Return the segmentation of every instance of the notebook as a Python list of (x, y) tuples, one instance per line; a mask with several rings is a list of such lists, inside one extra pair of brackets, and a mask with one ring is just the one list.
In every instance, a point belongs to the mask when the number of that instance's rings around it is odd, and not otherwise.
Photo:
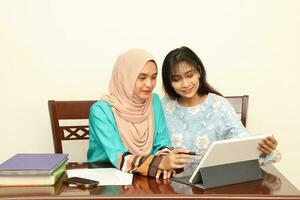
[(65, 172), (66, 171), (66, 167), (64, 163), (63, 165), (62, 165), (50, 175), (14, 175), (6, 176), (8, 175), (2, 176), (0, 176), (0, 188), (4, 186), (47, 186), (54, 185)]
[(44, 153), (20, 153), (22, 154), (17, 154), (12, 157), (0, 165), (0, 176), (21, 175), (50, 175), (64, 163), (66, 162), (68, 158), (68, 154), (64, 154)]
[(10, 198), (17, 195), (20, 196), (34, 196), (51, 195), (55, 195), (60, 194), (63, 188), (63, 183), (66, 178), (67, 180), (67, 175), (65, 172), (57, 181), (55, 184), (56, 185), (50, 185), (40, 186), (42, 185), (36, 186), (29, 185), (23, 186), (16, 186), (18, 185), (10, 186), (1, 186), (0, 189), (0, 198), (6, 198), (4, 197)]

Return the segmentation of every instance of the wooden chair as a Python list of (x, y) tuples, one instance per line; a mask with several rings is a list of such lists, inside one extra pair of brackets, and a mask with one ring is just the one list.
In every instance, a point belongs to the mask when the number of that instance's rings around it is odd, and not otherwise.
[(248, 102), (249, 97), (248, 95), (244, 95), (242, 96), (227, 96), (225, 97), (232, 105), (240, 119), (244, 126), (246, 127), (247, 116)]
[[(55, 153), (70, 153), (65, 151), (64, 150), (63, 145), (63, 141), (86, 140), (85, 144), (89, 138), (89, 127), (88, 122), (90, 106), (96, 101), (89, 100), (91, 101), (61, 101), (49, 100), (48, 103), (53, 139)], [(86, 151), (82, 150), (82, 154), (86, 157)]]
[[(70, 154), (70, 161), (86, 161), (82, 158), (86, 159), (87, 145), (89, 137), (89, 126), (88, 122), (90, 106), (97, 101), (88, 100), (90, 101), (61, 101), (49, 100), (48, 105), (50, 117), (53, 139), (55, 153), (71, 153), (62, 146), (67, 146), (66, 142), (74, 141), (75, 140), (78, 142), (76, 148), (74, 155)], [(237, 114), (240, 118), (244, 126), (246, 126), (246, 122), (248, 102), (248, 98), (247, 94), (242, 96), (230, 96), (224, 97), (231, 103), (235, 110)], [(79, 145), (81, 150), (78, 154), (78, 147)], [(72, 123), (66, 123), (71, 119)], [(83, 144), (78, 143), (81, 141)]]

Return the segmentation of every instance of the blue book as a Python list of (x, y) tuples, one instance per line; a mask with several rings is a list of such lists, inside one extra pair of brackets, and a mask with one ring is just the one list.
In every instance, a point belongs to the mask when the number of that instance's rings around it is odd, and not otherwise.
[(23, 153), (21, 154), (17, 154), (6, 161), (0, 165), (0, 176), (24, 175), (28, 176), (29, 175), (50, 175), (64, 163), (66, 162), (68, 158), (68, 154), (64, 154), (44, 153)]

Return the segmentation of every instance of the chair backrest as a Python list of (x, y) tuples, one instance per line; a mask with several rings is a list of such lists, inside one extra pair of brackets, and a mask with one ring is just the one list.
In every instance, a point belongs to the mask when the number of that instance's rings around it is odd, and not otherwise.
[(244, 95), (242, 96), (225, 96), (225, 97), (232, 105), (241, 121), (246, 128), (247, 115), (248, 103), (249, 96), (248, 95)]
[[(61, 101), (49, 100), (48, 105), (50, 117), (53, 139), (55, 153), (72, 153), (70, 151), (74, 151), (75, 153), (70, 155), (69, 157), (71, 161), (86, 161), (86, 157), (87, 147), (89, 136), (89, 126), (88, 122), (90, 106), (96, 101), (92, 100), (84, 101)], [(244, 126), (246, 126), (247, 111), (248, 103), (248, 98), (247, 94), (242, 96), (226, 96), (225, 98), (231, 103), (237, 114), (240, 118)], [(75, 143), (74, 142), (75, 139), (77, 142), (75, 147), (69, 144), (69, 142)], [(79, 146), (80, 146), (81, 151), (77, 151)]]
[[(89, 127), (88, 122), (90, 106), (97, 101), (88, 100), (90, 101), (61, 101), (49, 100), (48, 103), (53, 139), (55, 153), (69, 153), (64, 150), (65, 143), (76, 140), (80, 142), (79, 140), (85, 140), (89, 139)], [(82, 149), (81, 154), (86, 158), (86, 150)], [(87, 146), (87, 141), (84, 141), (84, 146)], [(70, 156), (70, 160), (73, 160), (71, 154)]]

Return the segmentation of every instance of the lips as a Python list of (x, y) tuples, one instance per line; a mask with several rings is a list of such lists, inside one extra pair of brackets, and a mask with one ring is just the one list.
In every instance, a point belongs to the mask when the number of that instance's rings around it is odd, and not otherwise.
[(186, 90), (182, 90), (181, 89), (182, 93), (187, 94), (192, 92), (193, 91), (193, 87), (191, 88)]
[(143, 90), (141, 91), (145, 93), (149, 93), (153, 90)]

